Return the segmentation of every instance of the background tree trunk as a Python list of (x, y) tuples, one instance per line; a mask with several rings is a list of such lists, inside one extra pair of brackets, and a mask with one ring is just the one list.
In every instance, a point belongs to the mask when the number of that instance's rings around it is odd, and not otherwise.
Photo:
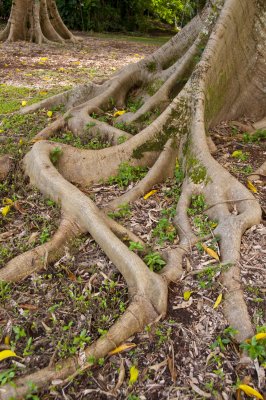
[(0, 40), (5, 41), (13, 41), (24, 40), (34, 42), (39, 44), (51, 41), (63, 43), (66, 39), (75, 42), (75, 38), (65, 25), (62, 20), (58, 12), (55, 0), (13, 0), (10, 16), (6, 27), (0, 35)]

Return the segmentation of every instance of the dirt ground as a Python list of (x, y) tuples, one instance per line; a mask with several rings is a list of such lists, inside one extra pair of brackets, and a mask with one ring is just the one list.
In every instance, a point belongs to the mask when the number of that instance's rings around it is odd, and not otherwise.
[[(217, 298), (224, 290), (219, 280), (223, 267), (199, 246), (192, 248), (190, 254), (183, 261), (184, 273), (182, 279), (170, 286), (167, 319), (158, 321), (130, 339), (131, 349), (96, 361), (93, 367), (66, 381), (54, 381), (49, 389), (38, 394), (30, 387), (27, 399), (60, 400), (90, 399), (151, 400), (249, 399), (244, 393), (236, 395), (236, 388), (240, 378), (266, 396), (265, 359), (254, 362), (247, 367), (238, 365), (240, 350), (234, 341), (234, 334), (222, 315), (222, 303), (214, 308)], [(52, 118), (47, 116), (47, 109), (29, 116), (21, 117), (6, 114), (18, 109), (24, 100), (28, 103), (89, 80), (100, 82), (122, 67), (151, 53), (159, 46), (155, 43), (104, 37), (92, 37), (83, 35), (83, 42), (76, 46), (65, 45), (40, 46), (26, 43), (0, 44), (0, 98), (3, 103), (0, 118), (0, 154), (11, 154), (13, 167), (5, 181), (0, 183), (0, 201), (2, 207), (12, 204), (6, 216), (0, 215), (0, 267), (17, 255), (47, 241), (55, 231), (60, 217), (60, 210), (53, 201), (43, 198), (39, 192), (29, 186), (27, 179), (23, 177), (20, 161), (29, 148), (32, 137), (61, 113), (61, 108), (53, 110)], [(67, 248), (63, 257), (53, 265), (46, 266), (44, 273), (34, 275), (18, 284), (0, 284), (0, 350), (11, 348), (22, 358), (0, 361), (0, 385), (54, 363), (59, 359), (78, 354), (82, 358), (83, 348), (105, 332), (128, 306), (127, 288), (123, 279), (90, 236), (84, 235), (73, 242), (71, 248)], [(162, 252), (166, 248), (178, 246), (178, 239), (171, 224), (182, 183), (176, 178), (154, 188), (156, 192), (146, 200), (142, 198), (113, 216), (150, 245), (154, 252)], [(241, 248), (241, 279), (248, 307), (254, 326), (266, 330), (265, 294), (266, 290), (266, 227), (264, 218), (260, 224), (249, 229), (243, 237)], [(266, 159), (265, 137), (253, 141), (229, 122), (224, 122), (210, 131), (218, 149), (214, 157), (246, 186), (248, 176)], [(122, 188), (114, 182), (95, 185), (88, 189), (88, 195), (101, 206), (133, 185)], [(204, 199), (195, 198), (189, 213), (195, 230), (200, 234), (205, 230), (210, 234), (215, 225), (206, 222)], [(60, 140), (77, 146), (97, 149), (105, 145), (88, 139), (82, 143), (76, 141), (65, 131)], [(265, 176), (254, 182), (256, 198), (265, 211), (266, 203)], [(219, 243), (214, 237), (206, 244), (219, 254)], [(130, 371), (133, 365), (138, 369), (138, 377), (134, 383), (130, 383)]]

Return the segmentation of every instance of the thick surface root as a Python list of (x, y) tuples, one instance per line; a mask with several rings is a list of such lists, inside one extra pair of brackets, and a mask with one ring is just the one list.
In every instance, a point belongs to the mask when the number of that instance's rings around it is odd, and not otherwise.
[(0, 269), (0, 281), (13, 282), (18, 282), (33, 274), (41, 271), (46, 268), (48, 264), (56, 260), (64, 254), (64, 247), (68, 245), (70, 241), (81, 233), (81, 231), (77, 225), (70, 218), (64, 217), (63, 218), (59, 227), (53, 238), (46, 243), (24, 253), (11, 260), (4, 268)]

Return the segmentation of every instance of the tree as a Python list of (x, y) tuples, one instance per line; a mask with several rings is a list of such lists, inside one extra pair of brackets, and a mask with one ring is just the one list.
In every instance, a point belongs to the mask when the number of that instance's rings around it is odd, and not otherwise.
[[(251, 192), (232, 176), (212, 157), (211, 152), (215, 146), (207, 130), (221, 120), (235, 119), (245, 114), (259, 122), (255, 126), (266, 127), (265, 114), (266, 99), (263, 91), (265, 46), (266, 4), (264, 0), (216, 0), (208, 3), (204, 10), (166, 44), (151, 55), (135, 64), (128, 66), (102, 84), (89, 83), (23, 109), (21, 113), (33, 112), (40, 108), (48, 108), (63, 103), (67, 110), (64, 116), (47, 127), (36, 136), (34, 145), (24, 160), (25, 171), (32, 183), (46, 196), (59, 203), (62, 209), (62, 221), (55, 235), (50, 241), (11, 260), (0, 272), (0, 280), (10, 282), (23, 279), (32, 273), (43, 269), (46, 262), (53, 262), (62, 254), (64, 246), (68, 241), (83, 232), (89, 232), (124, 277), (128, 285), (131, 303), (125, 313), (106, 334), (85, 350), (87, 360), (100, 358), (148, 324), (167, 313), (167, 296), (169, 283), (178, 280), (182, 274), (182, 258), (199, 240), (192, 231), (187, 212), (193, 194), (204, 195), (208, 206), (206, 210), (209, 217), (219, 222), (213, 233), (218, 236), (222, 262), (226, 267), (221, 276), (221, 283), (224, 290), (223, 309), (229, 325), (238, 331), (236, 341), (241, 342), (254, 335), (254, 329), (248, 313), (240, 283), (239, 252), (242, 234), (247, 229), (261, 220), (261, 208)], [(151, 271), (141, 259), (127, 247), (128, 240), (145, 244), (136, 235), (107, 216), (107, 211), (116, 209), (119, 205), (133, 201), (148, 191), (157, 183), (163, 181), (174, 173), (177, 156), (183, 172), (182, 192), (176, 210), (175, 223), (181, 244), (164, 255), (166, 264), (159, 274)], [(145, 165), (151, 167), (146, 176), (132, 188), (100, 210), (79, 188), (98, 182), (116, 174), (121, 164), (127, 162), (134, 166)], [(1, 388), (0, 399), (20, 398), (26, 395), (29, 381), (40, 388), (57, 379), (63, 379), (74, 374), (78, 368), (89, 368), (89, 361), (80, 366), (80, 359), (73, 357), (17, 380), (16, 386), (6, 385)], [(108, 137), (113, 146), (100, 150), (83, 150), (45, 140), (60, 132), (65, 126), (78, 136), (88, 129), (93, 134)], [(114, 110), (125, 109), (129, 95), (141, 106), (121, 115), (117, 118), (124, 130), (116, 128), (96, 118)], [(134, 137), (126, 130), (133, 126), (139, 130)], [(265, 174), (265, 163), (259, 172)], [(147, 127), (147, 119), (152, 121)], [(140, 98), (146, 101), (141, 105)]]
[(66, 40), (77, 41), (72, 34), (67, 28), (63, 22), (58, 12), (55, 0), (13, 0), (9, 19), (6, 27), (0, 35), (0, 42), (5, 40), (10, 41), (25, 40), (35, 42), (39, 44), (45, 42), (53, 41), (62, 43)]

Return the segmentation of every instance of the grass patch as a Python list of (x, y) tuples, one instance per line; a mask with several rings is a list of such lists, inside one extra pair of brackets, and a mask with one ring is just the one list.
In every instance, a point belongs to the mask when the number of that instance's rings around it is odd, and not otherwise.
[(11, 113), (18, 110), (22, 107), (22, 101), (27, 101), (27, 106), (33, 104), (51, 96), (58, 93), (68, 89), (68, 88), (61, 87), (56, 89), (43, 90), (39, 90), (31, 88), (23, 87), (18, 87), (4, 84), (0, 84), (0, 114), (6, 114)]

